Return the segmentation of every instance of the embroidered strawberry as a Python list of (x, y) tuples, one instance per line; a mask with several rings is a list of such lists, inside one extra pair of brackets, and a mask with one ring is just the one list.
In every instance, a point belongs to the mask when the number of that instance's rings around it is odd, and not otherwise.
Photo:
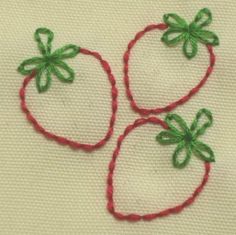
[[(68, 145), (74, 149), (82, 149), (86, 151), (93, 151), (103, 146), (109, 140), (112, 135), (116, 118), (117, 106), (118, 106), (117, 101), (118, 91), (116, 87), (116, 82), (111, 70), (109, 63), (103, 59), (101, 55), (97, 52), (93, 51), (70, 44), (64, 46), (52, 52), (52, 43), (54, 36), (53, 32), (46, 28), (40, 28), (35, 31), (34, 37), (38, 45), (39, 51), (41, 52), (42, 56), (33, 57), (22, 62), (18, 68), (18, 71), (22, 74), (27, 76), (24, 81), (20, 90), (21, 107), (23, 112), (25, 113), (28, 121), (32, 123), (36, 131), (40, 132), (42, 134), (47, 138), (55, 141), (63, 145)], [(37, 90), (41, 93), (47, 91), (51, 83), (52, 77), (53, 75), (63, 82), (72, 83), (75, 77), (75, 71), (67, 65), (64, 60), (75, 57), (78, 53), (90, 56), (96, 59), (100, 64), (106, 75), (111, 87), (111, 114), (107, 131), (103, 137), (95, 143), (81, 143), (62, 136), (57, 135), (45, 129), (42, 124), (40, 124), (28, 108), (26, 101), (26, 89), (31, 80), (35, 77)]]
[[(124, 66), (123, 70), (124, 72), (124, 83), (126, 87), (126, 93), (129, 100), (131, 106), (134, 111), (139, 113), (143, 115), (156, 114), (164, 112), (169, 112), (176, 108), (177, 106), (182, 105), (186, 102), (202, 88), (212, 73), (214, 68), (215, 62), (215, 55), (213, 51), (213, 46), (219, 45), (219, 40), (218, 36), (214, 33), (204, 28), (212, 22), (212, 14), (210, 10), (205, 8), (198, 12), (194, 20), (189, 24), (182, 18), (175, 13), (165, 14), (163, 18), (165, 23), (153, 24), (149, 25), (135, 35), (135, 36), (129, 43), (125, 52), (123, 56)], [(130, 69), (130, 60), (132, 53), (132, 51), (135, 46), (145, 35), (155, 30), (160, 30), (162, 31), (167, 30), (163, 33), (162, 40), (166, 45), (170, 46), (174, 46), (182, 42), (183, 42), (183, 51), (185, 56), (190, 59), (197, 55), (198, 47), (198, 43), (201, 43), (205, 45), (209, 54), (209, 64), (204, 75), (198, 83), (197, 85), (196, 85), (184, 95), (176, 100), (162, 107), (158, 107), (146, 108), (139, 104), (137, 102), (133, 93), (131, 83), (131, 78), (129, 73)], [(158, 77), (157, 80), (158, 83)]]
[[(126, 127), (123, 134), (119, 136), (116, 147), (113, 153), (112, 158), (109, 164), (109, 172), (107, 178), (107, 209), (114, 217), (120, 220), (136, 221), (143, 220), (151, 220), (173, 214), (180, 213), (185, 208), (191, 205), (202, 191), (208, 180), (210, 169), (210, 162), (214, 161), (214, 155), (209, 146), (197, 140), (199, 136), (204, 134), (206, 129), (212, 125), (212, 115), (210, 111), (206, 109), (200, 109), (190, 128), (188, 128), (184, 120), (178, 114), (168, 114), (165, 122), (155, 117), (143, 118), (138, 119), (132, 124)], [(175, 167), (182, 168), (188, 163), (191, 155), (193, 153), (200, 157), (204, 162), (205, 171), (200, 183), (187, 199), (186, 199), (181, 203), (177, 205), (160, 211), (147, 214), (127, 213), (121, 212), (117, 210), (116, 202), (114, 199), (114, 192), (121, 193), (114, 189), (115, 173), (116, 172), (117, 160), (122, 147), (122, 144), (126, 137), (134, 130), (148, 123), (159, 125), (165, 129), (157, 136), (157, 140), (163, 144), (171, 144), (178, 143), (178, 147), (173, 156), (173, 162)], [(178, 155), (184, 148), (187, 152), (186, 157), (183, 162), (179, 162)], [(203, 118), (208, 119), (201, 124), (200, 123)], [(173, 121), (177, 122), (178, 126), (174, 125)]]

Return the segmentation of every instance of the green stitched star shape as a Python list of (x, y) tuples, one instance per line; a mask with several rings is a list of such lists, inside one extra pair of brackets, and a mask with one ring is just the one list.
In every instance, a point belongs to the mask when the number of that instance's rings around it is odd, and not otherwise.
[(70, 44), (64, 46), (52, 52), (51, 51), (54, 35), (52, 31), (46, 28), (38, 28), (34, 35), (35, 39), (38, 44), (38, 48), (42, 55), (41, 57), (34, 57), (23, 61), (18, 68), (18, 70), (21, 74), (26, 75), (33, 74), (31, 73), (36, 72), (36, 86), (39, 92), (46, 91), (49, 87), (51, 83), (52, 75), (54, 75), (63, 82), (71, 82), (74, 80), (75, 74), (72, 68), (69, 67), (63, 60), (68, 58), (72, 58), (76, 56), (79, 52), (80, 48), (78, 46)]
[[(173, 154), (172, 159), (174, 167), (181, 168), (185, 167), (189, 163), (190, 159), (193, 154), (200, 158), (202, 160), (208, 162), (214, 162), (215, 160), (214, 154), (212, 150), (209, 146), (202, 142), (198, 140), (199, 136), (204, 134), (207, 128), (211, 126), (213, 119), (212, 115), (210, 111), (206, 109), (201, 109), (197, 114), (190, 128), (189, 129), (186, 123), (179, 115), (175, 114), (168, 114), (165, 119), (165, 120), (170, 130), (160, 132), (155, 139), (161, 144), (178, 144)], [(181, 156), (184, 151), (184, 158)], [(200, 120), (204, 118), (206, 120)]]
[(194, 57), (197, 53), (198, 49), (198, 42), (205, 44), (214, 46), (219, 45), (219, 40), (218, 36), (214, 33), (210, 31), (203, 29), (204, 27), (209, 25), (212, 21), (212, 14), (209, 9), (205, 8), (198, 12), (193, 22), (189, 24), (182, 18), (176, 14), (173, 13), (169, 14), (165, 14), (163, 17), (165, 23), (169, 26), (168, 30), (164, 33), (162, 37), (162, 41), (169, 46), (174, 46), (183, 41), (183, 51), (186, 57), (190, 59)]

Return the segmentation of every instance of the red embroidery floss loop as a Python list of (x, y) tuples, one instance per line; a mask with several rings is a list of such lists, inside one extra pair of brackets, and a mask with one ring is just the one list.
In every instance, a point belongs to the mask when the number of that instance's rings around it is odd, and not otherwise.
[(118, 93), (116, 86), (116, 81), (114, 76), (112, 73), (110, 66), (107, 61), (104, 60), (101, 55), (97, 52), (91, 51), (87, 49), (81, 48), (79, 53), (92, 56), (99, 61), (103, 69), (106, 73), (109, 81), (111, 85), (112, 111), (107, 132), (103, 138), (94, 144), (80, 143), (61, 136), (56, 135), (50, 132), (43, 127), (36, 119), (30, 111), (27, 105), (25, 95), (26, 97), (26, 89), (31, 80), (35, 77), (35, 72), (25, 78), (19, 93), (21, 101), (21, 109), (25, 114), (29, 122), (34, 126), (35, 130), (42, 134), (47, 138), (55, 141), (63, 145), (67, 145), (74, 149), (81, 149), (89, 152), (97, 149), (105, 145), (106, 143), (111, 137), (113, 133), (114, 126), (116, 118), (116, 114), (118, 105), (117, 99)]
[(132, 108), (135, 112), (137, 112), (142, 115), (159, 114), (163, 112), (167, 112), (171, 111), (176, 108), (176, 107), (185, 103), (186, 102), (203, 87), (206, 82), (213, 71), (215, 63), (215, 55), (213, 51), (213, 47), (211, 45), (207, 45), (207, 49), (209, 53), (210, 58), (210, 62), (208, 67), (204, 76), (198, 84), (188, 92), (188, 94), (173, 102), (169, 104), (164, 107), (149, 108), (145, 108), (138, 105), (134, 97), (130, 86), (129, 67), (129, 60), (131, 53), (132, 49), (136, 44), (145, 34), (154, 30), (164, 30), (168, 28), (169, 27), (165, 24), (161, 23), (162, 24), (153, 24), (148, 26), (143, 30), (137, 33), (135, 37), (129, 43), (126, 51), (123, 56), (124, 68), (123, 67), (124, 75), (124, 82), (126, 89), (126, 94)]
[(141, 215), (132, 213), (128, 214), (123, 213), (119, 212), (115, 209), (115, 203), (113, 198), (114, 190), (113, 181), (114, 173), (116, 166), (116, 161), (119, 155), (120, 150), (122, 143), (128, 134), (138, 127), (139, 127), (148, 123), (155, 124), (162, 126), (165, 129), (169, 129), (166, 123), (160, 119), (155, 117), (150, 117), (148, 118), (142, 118), (138, 119), (131, 125), (127, 126), (123, 134), (119, 136), (117, 141), (117, 145), (113, 153), (113, 155), (109, 165), (107, 180), (107, 189), (106, 193), (108, 202), (107, 203), (107, 209), (116, 219), (130, 221), (134, 222), (142, 220), (150, 221), (154, 219), (167, 216), (173, 214), (179, 213), (185, 208), (191, 205), (195, 201), (197, 197), (202, 191), (208, 180), (211, 166), (207, 161), (204, 165), (205, 167), (205, 172), (201, 182), (190, 196), (182, 203), (176, 206), (165, 209), (159, 212)]

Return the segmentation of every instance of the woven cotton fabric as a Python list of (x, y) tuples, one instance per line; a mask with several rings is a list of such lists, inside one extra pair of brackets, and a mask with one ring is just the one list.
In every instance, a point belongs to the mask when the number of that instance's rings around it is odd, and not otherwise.
[[(235, 38), (236, 4), (234, 0), (190, 1), (118, 0), (87, 0), (56, 1), (0, 0), (0, 7), (0, 108), (0, 234), (5, 235), (67, 234), (100, 235), (231, 235), (236, 234), (236, 165), (235, 152), (236, 125), (235, 64), (236, 59)], [(191, 21), (199, 10), (207, 6), (213, 12), (213, 22), (209, 27), (220, 37), (220, 46), (214, 48), (216, 59), (215, 70), (203, 88), (187, 103), (173, 111), (184, 117), (190, 125), (200, 107), (209, 109), (213, 112), (214, 123), (202, 138), (214, 150), (217, 163), (213, 163), (209, 181), (195, 203), (179, 214), (147, 222), (130, 223), (117, 221), (106, 211), (106, 178), (108, 171), (108, 165), (118, 137), (128, 125), (141, 116), (132, 110), (125, 94), (122, 57), (128, 43), (136, 33), (151, 23), (161, 23), (163, 14), (173, 12)], [(33, 34), (38, 27), (49, 27), (55, 34), (53, 45), (54, 50), (68, 43), (97, 51), (108, 61), (116, 78), (119, 91), (117, 120), (112, 138), (104, 147), (91, 153), (71, 149), (46, 139), (35, 131), (20, 109), (18, 91), (24, 78), (15, 70), (23, 60), (39, 54)], [(160, 127), (153, 125), (145, 125), (131, 133), (124, 141), (117, 164), (115, 176), (115, 199), (117, 207), (121, 212), (151, 213), (180, 203), (187, 198), (200, 182), (204, 171), (203, 163), (193, 156), (190, 163), (184, 170), (173, 169), (171, 158), (175, 146), (161, 146), (155, 140), (155, 136), (161, 131)], [(27, 89), (27, 101), (30, 109), (44, 127), (57, 134), (83, 142), (96, 143), (106, 132), (111, 111), (110, 85), (105, 74), (97, 61), (93, 58), (81, 54), (68, 62), (76, 70), (76, 80), (71, 84), (64, 84), (54, 79), (49, 90), (43, 94), (38, 94), (34, 80)], [(162, 32), (154, 31), (146, 35), (133, 50), (130, 60), (130, 76), (132, 89), (138, 104), (148, 107), (162, 106), (183, 96), (198, 82), (204, 74), (209, 62), (209, 56), (205, 46), (199, 44), (199, 51), (196, 57), (190, 61), (184, 57), (181, 47), (168, 48), (160, 40)], [(166, 114), (162, 114), (157, 117), (164, 118)]]

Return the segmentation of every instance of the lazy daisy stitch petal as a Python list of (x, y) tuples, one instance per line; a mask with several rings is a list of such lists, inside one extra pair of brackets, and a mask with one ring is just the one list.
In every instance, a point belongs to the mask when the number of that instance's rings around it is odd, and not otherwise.
[[(71, 68), (62, 60), (69, 58), (73, 58), (79, 53), (80, 49), (78, 46), (70, 44), (64, 46), (58, 49), (53, 52), (51, 51), (54, 35), (52, 31), (46, 28), (38, 28), (34, 35), (36, 42), (37, 40), (39, 50), (43, 57), (34, 57), (23, 61), (18, 68), (19, 72), (24, 75), (30, 75), (34, 70), (36, 73), (36, 85), (39, 92), (46, 91), (49, 87), (51, 83), (51, 77), (53, 73), (59, 80), (65, 82), (71, 82), (74, 80), (75, 74), (72, 68)], [(47, 40), (45, 45), (42, 38), (43, 34)], [(60, 70), (62, 70), (67, 73), (66, 77)], [(45, 75), (45, 82), (44, 80)]]
[(197, 55), (198, 47), (198, 42), (208, 45), (214, 46), (219, 45), (219, 40), (218, 36), (214, 33), (210, 31), (204, 29), (204, 27), (209, 25), (212, 21), (212, 14), (209, 9), (205, 8), (200, 10), (196, 16), (193, 22), (189, 24), (182, 18), (176, 14), (170, 13), (172, 14), (167, 14), (163, 16), (164, 21), (169, 27), (167, 31), (163, 35), (161, 39), (165, 43), (169, 46), (174, 46), (183, 41), (183, 51), (186, 57), (190, 59)]
[[(176, 150), (174, 152), (172, 157), (173, 165), (178, 168), (183, 168), (189, 163), (190, 159), (193, 154), (197, 156), (202, 160), (208, 162), (214, 162), (215, 160), (214, 153), (210, 147), (206, 144), (198, 140), (199, 136), (204, 134), (206, 129), (212, 125), (213, 118), (211, 112), (206, 109), (201, 109), (197, 114), (190, 128), (189, 128), (184, 120), (179, 115), (175, 114), (168, 114), (165, 119), (165, 120), (170, 130), (160, 132), (157, 136), (156, 139), (158, 142), (165, 145), (170, 144), (177, 144)], [(202, 118), (208, 119), (201, 125), (199, 125), (200, 119), (204, 119)], [(185, 155), (184, 159), (180, 160), (180, 156), (183, 151)], [(177, 125), (173, 124), (174, 121)]]
[[(219, 41), (218, 36), (214, 33), (204, 28), (212, 22), (212, 14), (209, 9), (205, 8), (200, 10), (192, 23), (188, 24), (184, 19), (173, 13), (164, 15), (164, 23), (154, 24), (149, 25), (135, 35), (135, 36), (129, 43), (125, 52), (123, 56), (124, 68), (123, 66), (124, 76), (124, 82), (126, 89), (126, 94), (129, 101), (132, 109), (142, 115), (159, 114), (163, 112), (168, 112), (185, 103), (197, 93), (206, 83), (210, 76), (213, 72), (216, 59), (216, 57), (213, 50), (213, 46), (219, 45)], [(183, 51), (185, 56), (190, 59), (197, 55), (198, 47), (198, 42), (204, 44), (209, 54), (209, 65), (208, 65), (205, 73), (200, 80), (191, 90), (187, 91), (185, 95), (170, 103), (161, 107), (158, 106), (150, 108), (146, 108), (139, 104), (136, 99), (134, 93), (132, 89), (132, 82), (130, 74), (130, 59), (132, 56), (132, 52), (136, 44), (147, 34), (156, 30), (165, 31), (162, 36), (162, 40), (166, 45), (173, 46), (183, 42)]]
[[(18, 71), (24, 75), (26, 75), (19, 93), (21, 101), (21, 109), (25, 114), (28, 121), (32, 124), (36, 131), (42, 134), (48, 139), (53, 140), (63, 145), (67, 145), (74, 149), (81, 149), (85, 151), (93, 151), (104, 146), (111, 137), (112, 136), (115, 123), (118, 104), (117, 100), (118, 92), (116, 85), (116, 81), (109, 64), (98, 52), (93, 51), (70, 44), (63, 47), (52, 52), (51, 48), (54, 35), (52, 31), (46, 28), (40, 28), (36, 30), (34, 37), (38, 44), (39, 49), (42, 55), (41, 57), (33, 57), (22, 62), (18, 69)], [(111, 114), (107, 130), (103, 137), (95, 143), (81, 143), (77, 141), (69, 139), (69, 138), (57, 135), (47, 130), (43, 126), (29, 110), (26, 100), (26, 95), (27, 87), (32, 80), (36, 77), (36, 86), (39, 92), (45, 92), (51, 84), (52, 76), (56, 77), (63, 82), (72, 82), (75, 77), (75, 71), (64, 62), (65, 59), (72, 58), (79, 54), (82, 55), (90, 56), (98, 61), (102, 68), (108, 80), (111, 87)], [(43, 36), (46, 36), (46, 43), (43, 43)]]

